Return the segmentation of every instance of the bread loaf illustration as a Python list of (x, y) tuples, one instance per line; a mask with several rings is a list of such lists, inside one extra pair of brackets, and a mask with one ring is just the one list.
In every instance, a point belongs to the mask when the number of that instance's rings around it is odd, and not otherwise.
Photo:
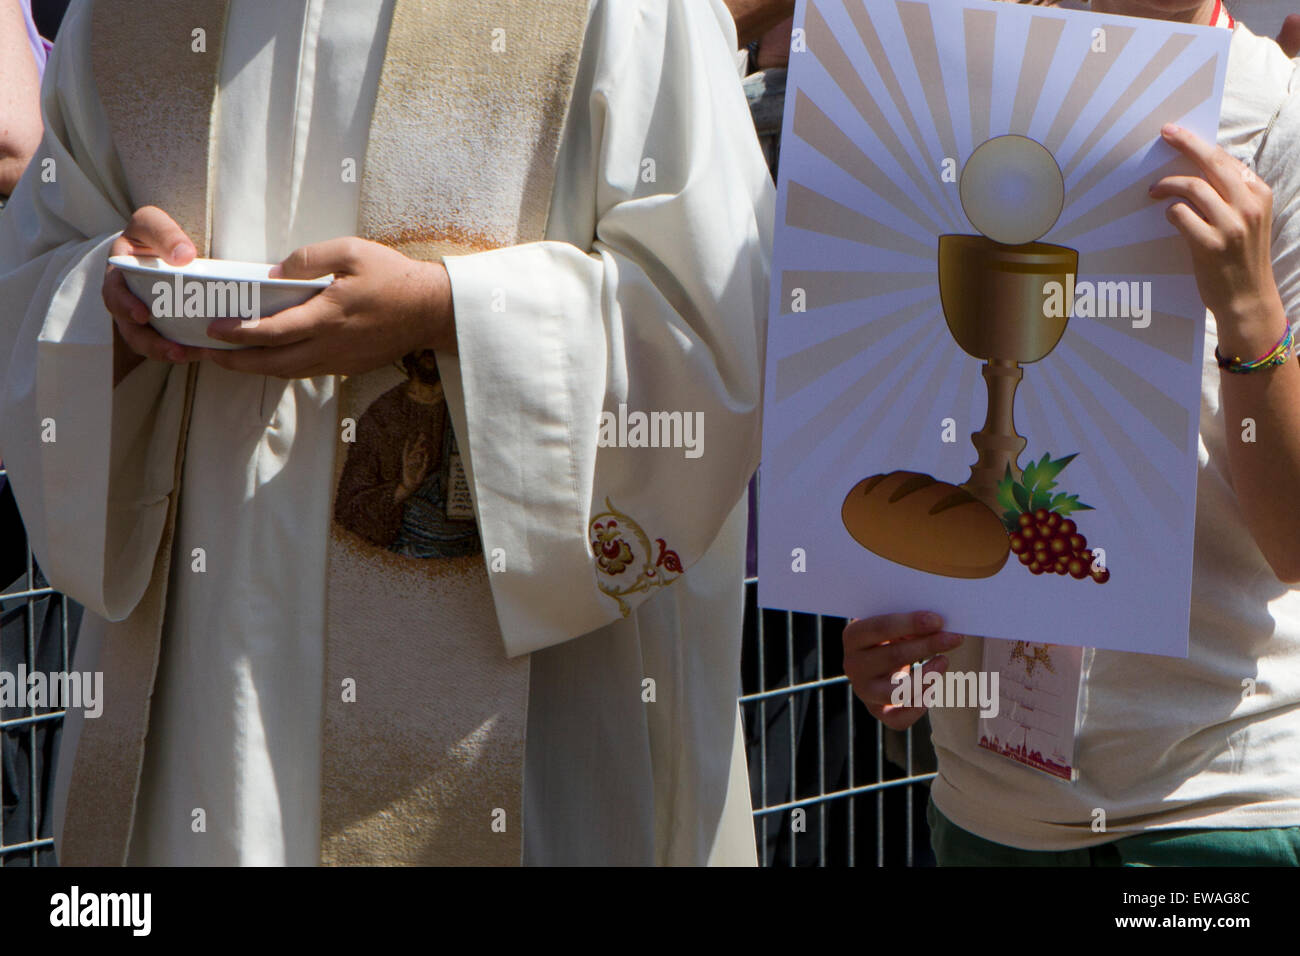
[(998, 515), (964, 489), (916, 472), (897, 471), (870, 477), (858, 483), (846, 497), (842, 510), (842, 521), (852, 537), (865, 548), (890, 561), (925, 572), (960, 578), (985, 578), (1000, 572), (1010, 554), (1009, 539)]

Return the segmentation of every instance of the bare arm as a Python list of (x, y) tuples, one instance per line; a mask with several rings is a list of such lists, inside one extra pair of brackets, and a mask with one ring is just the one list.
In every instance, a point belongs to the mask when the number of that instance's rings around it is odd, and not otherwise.
[[(1203, 177), (1173, 175), (1152, 187), (1153, 198), (1179, 200), (1169, 208), (1169, 218), (1188, 240), (1201, 296), (1217, 321), (1220, 353), (1253, 361), (1268, 353), (1286, 331), (1288, 319), (1274, 275), (1271, 254), (1273, 196), (1270, 187), (1224, 151), (1177, 127), (1166, 127), (1165, 139), (1199, 165)], [(1278, 579), (1289, 584), (1300, 582), (1300, 516), (1290, 502), (1295, 489), (1300, 486), (1300, 367), (1294, 359), (1279, 367), (1245, 374), (1221, 373), (1223, 408), (1228, 431), (1228, 462), (1233, 485), (1249, 530)], [(1259, 437), (1254, 441), (1236, 440), (1234, 433), (1246, 419), (1253, 419)]]
[[(1228, 455), (1231, 474), (1239, 502), (1252, 533), (1278, 578), (1289, 585), (1300, 581), (1300, 522), (1291, 506), (1293, 490), (1300, 486), (1300, 367), (1294, 359), (1282, 367), (1249, 375), (1223, 374), (1224, 414), (1228, 429)], [(1260, 320), (1257, 332), (1234, 335), (1240, 345), (1223, 349), (1254, 358), (1267, 352), (1276, 342), (1277, 334), (1285, 328), (1286, 316), (1278, 303), (1267, 311), (1269, 331)], [(1235, 439), (1239, 424), (1248, 418), (1256, 423), (1258, 437), (1253, 443)]]
[(743, 47), (759, 39), (772, 28), (793, 15), (796, 0), (724, 0), (736, 23), (739, 43)]
[(39, 74), (29, 46), (24, 18), (16, 0), (0, 0), (0, 196), (10, 195), (39, 144), (42, 132), (39, 98)]

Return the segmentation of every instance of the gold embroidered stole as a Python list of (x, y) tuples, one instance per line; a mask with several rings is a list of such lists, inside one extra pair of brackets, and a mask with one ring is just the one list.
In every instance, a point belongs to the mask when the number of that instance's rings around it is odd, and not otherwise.
[[(466, 435), (463, 415), (455, 357), (440, 363), (428, 352), (406, 357), (401, 371), (386, 369), (347, 379), (340, 391), (341, 436), (331, 533), (322, 774), (322, 861), (329, 863), (419, 863), (519, 865), (522, 857), (522, 797), (529, 661), (505, 659), (456, 433)], [(360, 234), (422, 260), (475, 252), (544, 239), (560, 138), (567, 114), (586, 22), (587, 0), (517, 3), (512, 0), (399, 0), (394, 13), (370, 134), (361, 193)]]
[[(429, 355), (407, 356), (402, 371), (381, 370), (346, 380), (340, 389), (341, 437), (331, 535), (322, 776), (322, 861), (519, 863), (521, 852), (523, 735), (527, 701), (527, 660), (505, 661), (473, 521), (462, 457), (453, 432), (465, 433), (461, 400), (449, 409), (442, 392), (459, 399), (454, 356), (438, 377)], [(396, 0), (361, 184), (360, 234), (424, 260), (543, 239), (554, 182), (555, 164), (585, 30), (587, 0), (481, 0), (472, 6), (453, 0)], [(228, 0), (93, 0), (93, 70), (134, 207), (153, 203), (168, 211), (206, 254), (210, 232), (213, 121)], [(187, 373), (184, 417), (167, 520), (149, 589), (129, 619), (107, 628), (100, 659), (108, 705), (99, 719), (85, 722), (71, 777), (61, 850), (64, 864), (121, 865), (127, 859), (162, 636), (178, 497), (196, 368)], [(157, 130), (167, 129), (169, 148), (158, 149)]]

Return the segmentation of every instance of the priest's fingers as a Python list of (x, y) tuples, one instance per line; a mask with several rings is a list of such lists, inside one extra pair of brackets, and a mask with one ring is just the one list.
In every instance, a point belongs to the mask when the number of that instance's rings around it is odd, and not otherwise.
[(213, 338), (236, 345), (265, 348), (282, 347), (309, 339), (320, 332), (323, 320), (337, 313), (337, 306), (319, 293), (300, 305), (292, 307), (254, 321), (244, 321), (237, 318), (216, 319), (208, 325), (208, 334)]
[(196, 247), (180, 226), (166, 212), (155, 206), (145, 206), (135, 211), (123, 232), (122, 237), (131, 245), (130, 254), (159, 256), (173, 265), (186, 265), (196, 257)]
[(148, 325), (141, 325), (131, 320), (114, 315), (114, 321), (119, 333), (130, 350), (149, 359), (178, 363), (193, 361), (195, 351), (163, 338), (160, 334)]
[(309, 245), (296, 250), (271, 271), (271, 278), (302, 279), (316, 279), (330, 274), (349, 275), (357, 273), (367, 241), (354, 237), (343, 237)]
[(1233, 227), (1239, 219), (1227, 201), (1204, 179), (1188, 176), (1169, 176), (1150, 187), (1149, 194), (1155, 200), (1172, 198), (1184, 200), (1197, 212), (1204, 221), (1219, 230), (1227, 230)]
[(255, 348), (235, 351), (208, 349), (199, 350), (199, 358), (208, 359), (218, 366), (232, 371), (287, 379), (304, 378), (324, 373), (318, 371), (321, 365), (318, 345), (311, 340), (275, 348)]
[(845, 628), (843, 634), (843, 643), (846, 652), (909, 636), (933, 633), (943, 627), (944, 621), (937, 613), (923, 612), (889, 614), (851, 620)]
[[(106, 269), (101, 294), (105, 306), (117, 324), (121, 335), (129, 348), (138, 354), (161, 360), (188, 361), (184, 347), (168, 342), (147, 326), (151, 318), (147, 305), (130, 291), (120, 270), (110, 264)], [(183, 265), (193, 260), (197, 251), (184, 232), (171, 217), (157, 207), (145, 206), (135, 212), (123, 232), (110, 246), (110, 255), (147, 255), (158, 256), (176, 265)]]
[(147, 325), (151, 316), (147, 305), (130, 291), (120, 270), (110, 266), (106, 273), (101, 292), (105, 307), (114, 318), (139, 326)]
[(1248, 168), (1216, 145), (1210, 144), (1190, 131), (1171, 124), (1162, 128), (1162, 136), (1165, 141), (1196, 163), (1212, 186), (1230, 205), (1234, 205), (1249, 192), (1253, 175), (1247, 177)]

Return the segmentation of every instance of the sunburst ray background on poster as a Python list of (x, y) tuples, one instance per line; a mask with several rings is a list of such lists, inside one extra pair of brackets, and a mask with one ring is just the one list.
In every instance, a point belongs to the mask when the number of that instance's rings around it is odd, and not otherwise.
[[(1158, 137), (1162, 124), (1173, 121), (1213, 139), (1226, 63), (1227, 31), (972, 0), (805, 0), (796, 15), (806, 52), (794, 52), (788, 87), (770, 317), (760, 525), (760, 601), (764, 606), (851, 615), (930, 607), (950, 614), (951, 626), (993, 636), (1185, 655), (1204, 323), (1186, 248), (1146, 189), (1163, 175), (1189, 169)], [(1042, 241), (1079, 250), (1079, 281), (1150, 282), (1150, 323), (1136, 328), (1133, 317), (1071, 318), (1059, 346), (1042, 361), (1026, 365), (1016, 401), (1016, 430), (1029, 441), (1019, 461), (1078, 453), (1058, 482), (1096, 509), (1075, 516), (1091, 545), (1105, 547), (1112, 577), (1105, 585), (1050, 575), (1034, 577), (1013, 558), (996, 577), (971, 581), (929, 575), (892, 564), (856, 544), (839, 519), (848, 490), (867, 476), (908, 469), (961, 485), (977, 455), (969, 437), (983, 425), (987, 401), (981, 361), (965, 353), (949, 333), (939, 301), (937, 237), (952, 233), (974, 235), (953, 176), (983, 141), (1009, 133), (1030, 137), (1050, 149), (1065, 177), (1064, 211)], [(957, 441), (941, 440), (946, 419), (954, 421)], [(798, 571), (797, 548), (806, 555), (806, 570)]]

